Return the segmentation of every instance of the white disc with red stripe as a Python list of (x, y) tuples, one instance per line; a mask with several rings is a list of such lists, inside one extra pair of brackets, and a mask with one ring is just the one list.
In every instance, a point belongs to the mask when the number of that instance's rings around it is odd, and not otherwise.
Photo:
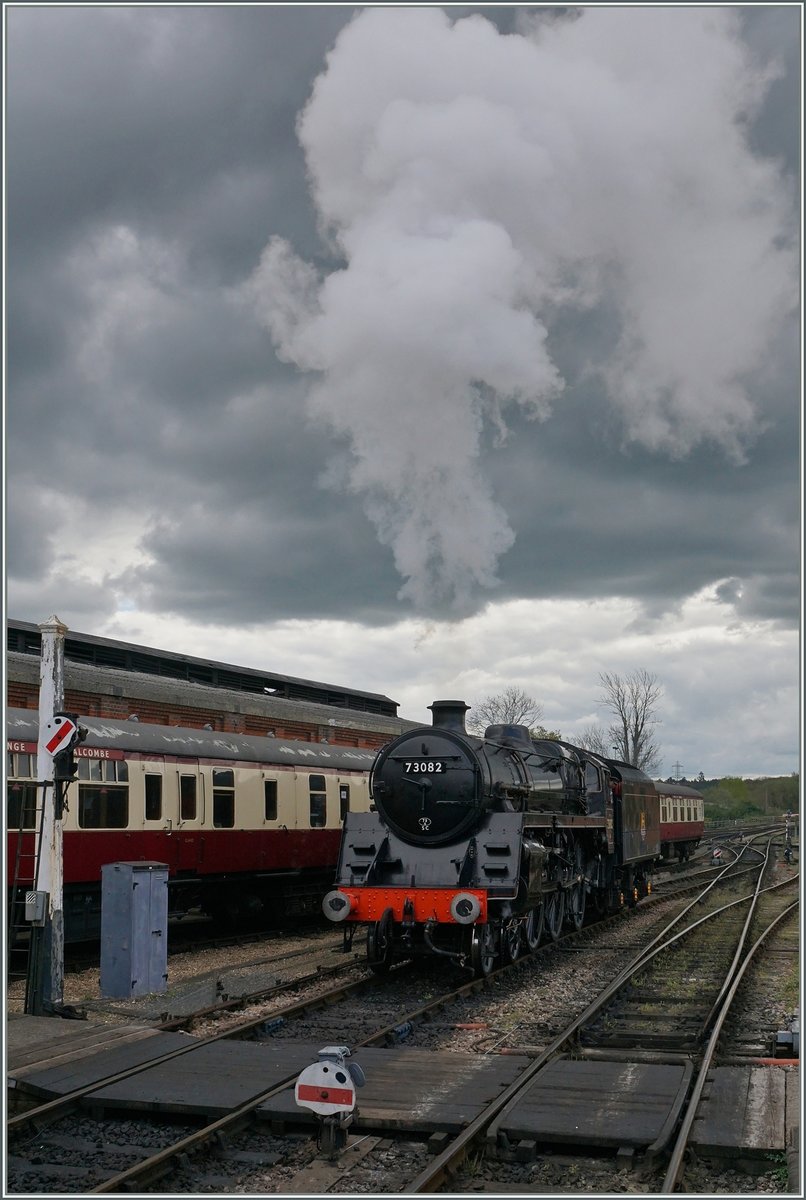
[(295, 1100), (298, 1105), (309, 1109), (321, 1117), (343, 1112), (352, 1112), (355, 1107), (356, 1097), (354, 1082), (346, 1068), (331, 1062), (319, 1062), (304, 1069), (298, 1078), (295, 1088)]
[(77, 731), (77, 725), (66, 716), (55, 716), (47, 725), (48, 739), (44, 746), (49, 754), (54, 755), (68, 747), (73, 736)]

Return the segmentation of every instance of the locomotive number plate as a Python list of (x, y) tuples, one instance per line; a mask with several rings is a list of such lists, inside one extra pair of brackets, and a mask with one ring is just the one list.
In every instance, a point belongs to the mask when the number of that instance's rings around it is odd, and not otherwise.
[(405, 774), (433, 774), (444, 773), (446, 769), (446, 765), (442, 760), (426, 759), (420, 759), (416, 760), (404, 760), (403, 765)]

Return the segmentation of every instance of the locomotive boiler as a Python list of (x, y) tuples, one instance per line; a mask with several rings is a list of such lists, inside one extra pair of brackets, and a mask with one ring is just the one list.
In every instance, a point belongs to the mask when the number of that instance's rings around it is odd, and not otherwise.
[(395, 959), (419, 954), (445, 956), (479, 974), (488, 974), (499, 955), (507, 961), (537, 947), (543, 933), (556, 940), (565, 926), (580, 928), (589, 902), (600, 914), (636, 901), (650, 889), (652, 861), (660, 854), (659, 803), (653, 781), (640, 770), (560, 741), (533, 739), (524, 725), (491, 725), (480, 738), (466, 732), (464, 701), (435, 701), (430, 707), (433, 724), (409, 731), (380, 749), (370, 773), (371, 811), (346, 814), (334, 888), (325, 898), (322, 909), (330, 920), (344, 923), (350, 940), (356, 924), (366, 924), (368, 961), (374, 970), (385, 971)]

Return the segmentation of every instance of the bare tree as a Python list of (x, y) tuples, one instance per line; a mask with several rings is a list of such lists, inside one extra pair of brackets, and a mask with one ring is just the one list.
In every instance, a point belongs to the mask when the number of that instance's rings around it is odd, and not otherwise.
[(589, 750), (606, 758), (611, 756), (612, 750), (612, 744), (608, 745), (608, 733), (603, 726), (593, 725), (585, 728), (575, 741), (581, 748)]
[(470, 732), (481, 736), (488, 726), (502, 724), (518, 724), (530, 727), (543, 716), (543, 706), (519, 688), (512, 686), (498, 694), (486, 697), (473, 707), (468, 715), (466, 723)]
[(607, 707), (616, 719), (608, 728), (608, 735), (616, 757), (648, 773), (656, 772), (661, 762), (660, 750), (654, 739), (653, 726), (657, 724), (656, 707), (663, 691), (656, 676), (641, 668), (624, 677), (607, 672), (600, 674), (599, 681), (604, 693), (598, 701)]

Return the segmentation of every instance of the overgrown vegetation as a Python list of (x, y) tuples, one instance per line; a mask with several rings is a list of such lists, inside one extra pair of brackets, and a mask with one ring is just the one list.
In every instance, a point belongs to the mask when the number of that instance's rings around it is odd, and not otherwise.
[(710, 780), (699, 779), (685, 782), (703, 793), (705, 800), (705, 819), (718, 821), (742, 819), (749, 817), (781, 817), (788, 811), (797, 814), (799, 807), (799, 776), (795, 774), (788, 777), (776, 777), (756, 779), (745, 779), (734, 777)]
[(793, 1012), (797, 1011), (799, 1006), (800, 992), (800, 967), (798, 962), (792, 965), (781, 989), (781, 996), (783, 1000)]

